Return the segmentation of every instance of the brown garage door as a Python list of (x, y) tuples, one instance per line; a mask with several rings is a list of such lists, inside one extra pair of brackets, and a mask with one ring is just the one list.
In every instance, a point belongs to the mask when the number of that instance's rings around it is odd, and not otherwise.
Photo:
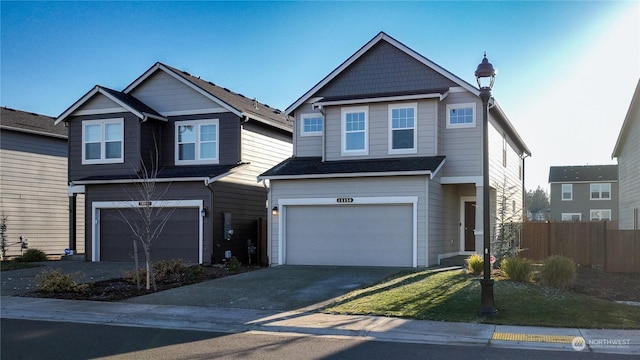
[[(197, 208), (178, 208), (171, 216), (159, 238), (152, 243), (152, 261), (179, 259), (189, 263), (199, 263), (199, 213)], [(121, 213), (131, 219), (136, 219), (140, 216), (132, 209), (121, 209), (119, 213), (117, 209), (100, 209), (100, 261), (133, 261), (133, 235), (129, 227), (121, 218)], [(139, 259), (144, 260), (144, 253), (141, 246), (138, 242)]]

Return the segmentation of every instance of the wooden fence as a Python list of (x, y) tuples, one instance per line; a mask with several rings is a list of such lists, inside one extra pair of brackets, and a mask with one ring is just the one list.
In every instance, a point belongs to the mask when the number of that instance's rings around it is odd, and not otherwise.
[(571, 258), (578, 264), (586, 266), (601, 266), (608, 272), (640, 273), (640, 230), (618, 230), (616, 222), (527, 222), (523, 224), (521, 235), (521, 248), (524, 249), (519, 256), (535, 260), (541, 260), (553, 255), (561, 255)]

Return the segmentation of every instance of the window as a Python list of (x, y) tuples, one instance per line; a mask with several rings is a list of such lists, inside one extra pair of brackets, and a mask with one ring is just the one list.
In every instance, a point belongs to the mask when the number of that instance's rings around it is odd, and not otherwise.
[(562, 187), (562, 201), (571, 201), (572, 199), (572, 184), (562, 184), (561, 189)]
[(323, 129), (323, 118), (321, 114), (302, 114), (301, 117), (301, 136), (315, 136), (322, 135)]
[(590, 220), (592, 221), (611, 220), (611, 210), (609, 209), (599, 209), (597, 210), (590, 210)]
[(389, 153), (415, 153), (417, 149), (416, 144), (416, 122), (417, 106), (416, 102), (411, 104), (393, 105), (389, 105)]
[(368, 119), (368, 107), (352, 107), (350, 108), (342, 108), (342, 155), (368, 155), (367, 127)]
[(475, 115), (475, 111), (476, 103), (466, 103), (464, 104), (449, 104), (446, 106), (447, 116), (447, 128), (463, 128), (474, 127), (476, 126)]
[(581, 213), (562, 213), (562, 221), (580, 221), (581, 219)]
[(124, 118), (116, 119), (88, 120), (82, 122), (82, 137), (83, 141), (82, 156), (82, 164), (89, 164), (112, 163), (122, 163), (124, 160)]
[(590, 184), (590, 200), (611, 200), (611, 183), (599, 183), (597, 184)]
[(176, 164), (181, 164), (186, 165), (193, 164), (218, 163), (218, 141), (219, 137), (218, 128), (218, 119), (213, 120), (206, 120), (184, 121), (176, 122), (176, 143), (175, 158)]

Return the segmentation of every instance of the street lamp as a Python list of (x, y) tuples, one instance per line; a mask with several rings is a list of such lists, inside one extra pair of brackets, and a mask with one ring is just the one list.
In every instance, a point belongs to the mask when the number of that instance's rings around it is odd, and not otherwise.
[(493, 289), (494, 281), (491, 277), (490, 252), (490, 211), (489, 160), (488, 153), (489, 149), (488, 142), (488, 104), (491, 97), (491, 91), (495, 78), (496, 73), (492, 65), (488, 60), (485, 52), (484, 57), (476, 69), (475, 74), (480, 91), (479, 95), (482, 101), (483, 107), (483, 213), (483, 254), (484, 276), (481, 280), (481, 306), (480, 311), (482, 315), (493, 316), (498, 312), (495, 306)]

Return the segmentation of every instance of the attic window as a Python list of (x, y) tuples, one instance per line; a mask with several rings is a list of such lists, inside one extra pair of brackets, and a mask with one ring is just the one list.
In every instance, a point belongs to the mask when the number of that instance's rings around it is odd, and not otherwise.
[(446, 127), (449, 128), (466, 128), (475, 127), (476, 125), (475, 109), (476, 105), (475, 103), (465, 103), (461, 104), (448, 104), (446, 107), (447, 114), (446, 115), (447, 122)]
[(315, 114), (301, 114), (301, 131), (300, 136), (318, 136), (322, 135), (323, 129), (323, 118), (322, 114), (319, 113)]

